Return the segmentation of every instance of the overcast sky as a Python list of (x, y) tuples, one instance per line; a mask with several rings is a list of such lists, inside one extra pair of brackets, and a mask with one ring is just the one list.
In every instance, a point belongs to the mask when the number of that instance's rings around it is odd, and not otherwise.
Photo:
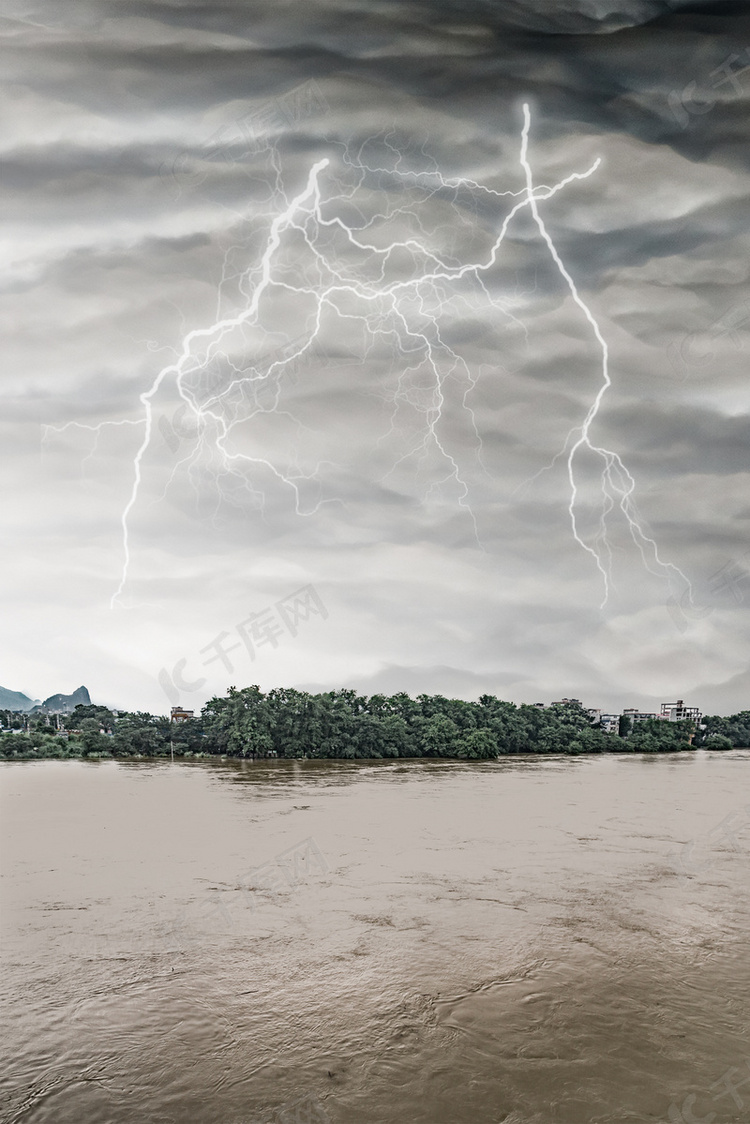
[[(6, 0), (0, 26), (5, 86), (2, 108), (2, 525), (5, 536), (0, 684), (36, 698), (86, 685), (97, 703), (163, 712), (176, 700), (195, 708), (230, 684), (441, 693), (471, 698), (487, 692), (522, 703), (572, 697), (609, 711), (681, 698), (711, 713), (750, 708), (750, 476), (748, 469), (750, 19), (738, 4), (645, 0), (211, 0)], [(521, 162), (525, 104), (529, 107), (527, 167)]]

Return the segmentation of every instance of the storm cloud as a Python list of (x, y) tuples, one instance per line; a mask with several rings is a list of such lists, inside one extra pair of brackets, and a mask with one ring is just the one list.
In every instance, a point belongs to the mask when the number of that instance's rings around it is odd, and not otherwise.
[[(607, 710), (681, 697), (706, 711), (746, 709), (750, 580), (748, 437), (750, 19), (743, 4), (597, 0), (490, 2), (88, 2), (46, 3), (13, 3), (0, 21), (4, 47), (2, 219), (2, 521), (5, 538), (3, 686), (38, 698), (85, 683), (96, 702), (163, 712), (173, 697), (194, 708), (231, 683), (499, 695), (522, 703), (571, 696)], [(611, 381), (591, 430), (592, 444), (617, 454), (634, 478), (633, 510), (657, 554), (601, 496), (602, 458), (582, 449), (576, 464), (578, 529), (612, 571), (608, 597), (593, 557), (573, 536), (566, 456), (602, 383), (601, 349), (526, 207), (512, 220), (494, 266), (455, 279), (463, 263), (487, 263), (504, 219), (526, 189), (520, 154), (524, 102), (530, 106), (529, 159), (537, 187), (598, 167), (538, 206), (553, 243), (607, 342)], [(142, 397), (181, 353), (186, 335), (242, 313), (258, 287), (273, 224), (324, 159), (318, 179), (325, 226), (289, 228), (273, 257), (274, 281), (254, 318), (215, 347), (196, 347), (182, 389), (209, 414), (197, 419), (168, 375), (152, 398), (153, 425), (127, 527), (128, 576), (114, 604), (126, 557), (122, 523), (145, 430)], [(308, 618), (285, 628), (284, 599), (312, 586)], [(341, 292), (321, 310), (315, 298), (336, 276)], [(450, 278), (413, 287), (438, 262)], [(374, 292), (400, 282), (398, 303)]]

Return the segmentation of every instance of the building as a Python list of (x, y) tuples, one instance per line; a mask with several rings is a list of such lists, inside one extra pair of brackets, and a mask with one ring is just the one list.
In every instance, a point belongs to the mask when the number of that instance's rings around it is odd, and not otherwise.
[(597, 726), (605, 733), (618, 733), (619, 729), (620, 715), (603, 713), (600, 708), (587, 708), (587, 712), (591, 721), (592, 725)]
[(623, 717), (631, 719), (633, 723), (646, 721), (649, 720), (657, 720), (660, 716), (653, 712), (642, 712), (635, 708), (628, 708), (623, 711)]
[(701, 711), (696, 707), (686, 707), (681, 699), (674, 702), (666, 702), (661, 704), (661, 709), (660, 718), (668, 721), (675, 722), (688, 719), (694, 722), (698, 727), (702, 717)]
[(171, 712), (170, 721), (174, 723), (181, 723), (193, 719), (194, 715), (194, 710), (187, 710), (179, 706), (171, 707)]

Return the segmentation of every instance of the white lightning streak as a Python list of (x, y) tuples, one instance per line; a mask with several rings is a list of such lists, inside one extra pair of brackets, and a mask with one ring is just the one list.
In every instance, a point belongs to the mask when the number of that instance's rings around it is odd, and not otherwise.
[(567, 460), (568, 474), (571, 492), (569, 511), (572, 531), (576, 541), (593, 559), (603, 579), (604, 591), (603, 608), (608, 599), (610, 584), (609, 567), (603, 565), (599, 552), (585, 542), (579, 534), (576, 516), (577, 487), (574, 468), (576, 454), (584, 448), (598, 455), (604, 462), (602, 473), (602, 488), (604, 503), (600, 526), (600, 535), (603, 539), (609, 556), (609, 548), (606, 538), (605, 518), (611, 507), (613, 495), (618, 498), (620, 508), (626, 518), (633, 539), (638, 547), (645, 565), (652, 572), (644, 550), (644, 543), (650, 545), (657, 565), (668, 572), (679, 575), (690, 589), (690, 582), (678, 568), (661, 560), (656, 543), (643, 532), (632, 504), (635, 481), (617, 454), (592, 444), (589, 437), (591, 427), (598, 413), (605, 394), (611, 385), (608, 345), (592, 312), (580, 296), (574, 281), (561, 259), (540, 215), (534, 190), (532, 171), (528, 159), (528, 145), (531, 120), (529, 106), (525, 103), (523, 107), (523, 124), (520, 160), (526, 179), (527, 200), (536, 225), (574, 301), (584, 314), (601, 349), (602, 382), (580, 428), (579, 435), (571, 447)]
[[(249, 306), (236, 317), (218, 321), (208, 329), (194, 329), (184, 338), (181, 356), (177, 362), (162, 369), (156, 377), (150, 389), (139, 396), (145, 412), (145, 431), (143, 440), (134, 460), (134, 480), (129, 499), (123, 511), (121, 519), (124, 559), (120, 583), (111, 600), (112, 608), (121, 594), (127, 579), (130, 561), (128, 517), (136, 502), (142, 478), (141, 467), (143, 457), (151, 442), (152, 422), (151, 400), (167, 376), (175, 373), (178, 391), (189, 406), (194, 408), (193, 402), (185, 393), (181, 384), (181, 379), (185, 372), (185, 365), (191, 357), (191, 350), (194, 340), (213, 337), (240, 325), (256, 315), (262, 294), (271, 282), (270, 273), (271, 261), (274, 252), (279, 246), (283, 228), (289, 224), (299, 206), (311, 193), (321, 170), (330, 162), (324, 159), (315, 163), (311, 169), (305, 189), (293, 199), (286, 211), (277, 216), (272, 224), (269, 240), (261, 262), (261, 282), (257, 285)], [(280, 479), (282, 475), (268, 462), (264, 462)]]
[[(467, 192), (470, 198), (480, 191), (498, 200), (508, 197), (511, 202), (488, 251), (478, 261), (451, 260), (412, 236), (380, 245), (365, 232), (397, 216), (413, 221), (422, 232), (420, 217), (407, 205), (365, 217), (357, 228), (332, 211), (337, 203), (354, 207), (355, 188), (324, 200), (319, 181), (330, 160), (322, 159), (312, 165), (303, 189), (273, 218), (259, 264), (236, 274), (244, 305), (235, 315), (221, 317), (222, 290), (230, 271), (228, 252), (224, 259), (214, 324), (185, 334), (175, 360), (159, 371), (148, 389), (138, 396), (144, 413), (139, 420), (81, 427), (98, 432), (106, 424), (144, 425), (143, 438), (134, 456), (132, 486), (121, 516), (123, 562), (120, 581), (110, 603), (114, 607), (125, 588), (131, 565), (130, 518), (142, 488), (144, 459), (153, 439), (153, 400), (166, 380), (173, 377), (176, 391), (195, 420), (200, 441), (207, 430), (227, 472), (236, 465), (261, 466), (294, 492), (296, 514), (310, 514), (300, 510), (299, 480), (313, 480), (321, 464), (311, 473), (281, 471), (272, 461), (231, 450), (227, 444), (249, 396), (256, 413), (281, 413), (279, 376), (309, 351), (321, 333), (323, 312), (361, 324), (370, 338), (395, 339), (403, 362), (393, 399), (390, 435), (395, 431), (396, 414), (402, 406), (424, 415), (421, 432), (389, 470), (415, 455), (425, 459), (432, 445), (449, 469), (431, 488), (453, 481), (458, 487), (458, 504), (470, 514), (478, 543), (478, 531), (458, 462), (441, 437), (448, 378), (463, 379), (462, 409), (469, 413), (481, 456), (481, 439), (467, 396), (477, 383), (466, 361), (449, 346), (439, 328), (449, 297), (458, 297), (461, 282), (474, 283), (492, 308), (518, 326), (519, 321), (501, 298), (492, 296), (487, 282), (515, 216), (527, 208), (575, 304), (585, 316), (601, 354), (601, 383), (581, 425), (572, 430), (556, 459), (566, 453), (570, 489), (569, 516), (575, 542), (593, 559), (604, 585), (604, 606), (610, 591), (611, 552), (607, 538), (607, 517), (617, 504), (648, 570), (685, 577), (676, 567), (661, 561), (655, 542), (643, 532), (633, 501), (635, 481), (617, 454), (593, 444), (589, 434), (610, 384), (608, 347), (598, 323), (562, 260), (538, 210), (571, 183), (588, 179), (601, 164), (597, 158), (585, 172), (572, 172), (554, 185), (534, 185), (528, 154), (531, 114), (525, 103), (519, 153), (526, 186), (518, 191), (496, 191), (470, 180), (443, 177), (439, 170), (416, 172), (400, 168), (400, 154), (394, 169), (371, 167), (362, 160), (363, 143), (356, 161), (345, 154), (344, 163), (362, 176), (384, 173), (406, 181), (430, 184), (430, 194)], [(243, 371), (222, 349), (222, 340), (236, 328), (259, 326), (261, 300), (272, 288), (314, 302), (315, 311), (307, 320), (308, 327), (288, 345), (282, 357)], [(584, 449), (601, 459), (602, 510), (594, 546), (584, 540), (577, 524), (577, 457)], [(221, 356), (233, 371), (229, 382), (198, 401), (185, 380)], [(286, 233), (301, 239), (311, 256), (314, 278), (309, 281), (295, 257), (292, 283), (283, 276), (282, 241)], [(374, 276), (364, 276), (332, 257), (331, 239), (343, 236), (349, 257), (372, 265)], [(413, 263), (413, 276), (388, 279), (389, 268), (400, 269), (404, 260)], [(257, 398), (262, 386), (272, 390), (270, 406)], [(193, 457), (190, 453), (174, 466), (170, 482), (179, 468)], [(430, 386), (419, 385), (420, 372), (428, 377)], [(280, 192), (280, 169), (275, 165)]]

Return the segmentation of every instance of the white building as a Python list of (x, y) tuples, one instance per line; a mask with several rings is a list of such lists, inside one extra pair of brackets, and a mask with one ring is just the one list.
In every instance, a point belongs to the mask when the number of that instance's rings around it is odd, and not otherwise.
[(684, 705), (683, 700), (678, 700), (674, 702), (661, 703), (661, 711), (660, 718), (673, 722), (689, 719), (699, 725), (702, 717), (701, 711), (696, 707), (688, 707)]
[(657, 720), (660, 716), (654, 712), (642, 712), (635, 708), (628, 708), (623, 711), (623, 716), (631, 719), (633, 723), (646, 721), (649, 720)]

